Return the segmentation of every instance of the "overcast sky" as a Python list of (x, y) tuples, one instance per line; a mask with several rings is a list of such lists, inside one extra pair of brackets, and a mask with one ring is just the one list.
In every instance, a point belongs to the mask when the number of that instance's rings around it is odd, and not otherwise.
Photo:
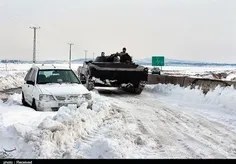
[(84, 58), (84, 49), (88, 49), (88, 57), (92, 57), (93, 52), (97, 55), (104, 51), (108, 54), (118, 52), (125, 46), (129, 54), (134, 58), (139, 59), (154, 56), (165, 56), (166, 58), (214, 62), (219, 62), (236, 63), (236, 0), (0, 0), (0, 59), (9, 59), (32, 60), (33, 36), (33, 30), (28, 26), (38, 26), (42, 27), (37, 31), (37, 60), (46, 60), (57, 59), (68, 60), (69, 46), (67, 43), (72, 42), (72, 59)]

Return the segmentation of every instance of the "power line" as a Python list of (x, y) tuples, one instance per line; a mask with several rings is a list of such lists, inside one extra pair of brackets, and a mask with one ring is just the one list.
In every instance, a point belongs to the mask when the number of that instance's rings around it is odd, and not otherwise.
[(66, 43), (70, 46), (69, 53), (69, 68), (71, 68), (71, 46), (75, 44), (71, 43)]
[(33, 45), (33, 63), (36, 64), (36, 30), (41, 28), (39, 27), (29, 27), (34, 30), (34, 34)]

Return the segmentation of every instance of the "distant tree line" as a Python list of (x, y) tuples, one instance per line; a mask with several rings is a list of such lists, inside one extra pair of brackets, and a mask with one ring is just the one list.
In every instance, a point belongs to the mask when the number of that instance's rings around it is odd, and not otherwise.
[(1, 63), (18, 63), (22, 61), (19, 60), (1, 60)]

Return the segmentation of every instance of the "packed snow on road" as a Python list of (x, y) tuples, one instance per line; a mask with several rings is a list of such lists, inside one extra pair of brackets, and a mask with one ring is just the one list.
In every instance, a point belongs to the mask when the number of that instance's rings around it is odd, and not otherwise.
[[(205, 95), (198, 89), (183, 88), (177, 85), (165, 84), (159, 84), (155, 85), (146, 85), (144, 91), (139, 95), (133, 95), (122, 92), (114, 92), (114, 94), (100, 94), (97, 90), (91, 91), (94, 102), (92, 111), (86, 108), (86, 102), (78, 108), (72, 107), (61, 107), (58, 112), (44, 111), (45, 112), (35, 111), (29, 107), (24, 107), (21, 103), (21, 94), (16, 93), (8, 97), (6, 102), (0, 101), (0, 158), (97, 158), (207, 158), (236, 158), (236, 95), (234, 87), (218, 87), (214, 90), (209, 92)], [(1, 72), (1, 80), (8, 76), (15, 77), (8, 81), (1, 81), (2, 88), (7, 88), (7, 84), (14, 84), (10, 88), (19, 87), (23, 81), (26, 69), (5, 73)]]

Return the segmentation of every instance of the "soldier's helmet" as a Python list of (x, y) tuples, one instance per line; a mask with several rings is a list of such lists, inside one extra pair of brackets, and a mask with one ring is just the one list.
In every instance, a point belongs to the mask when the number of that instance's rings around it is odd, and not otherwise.
[(125, 47), (122, 49), (124, 53), (125, 51), (126, 53), (126, 48)]

